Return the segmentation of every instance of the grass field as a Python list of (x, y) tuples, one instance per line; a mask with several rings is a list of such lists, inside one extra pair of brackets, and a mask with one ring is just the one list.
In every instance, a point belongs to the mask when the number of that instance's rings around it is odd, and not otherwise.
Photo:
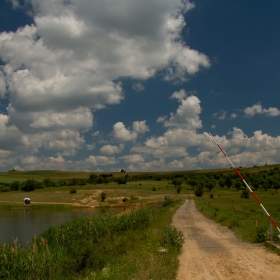
[[(186, 175), (200, 175), (220, 173), (225, 174), (235, 174), (234, 170), (231, 168), (224, 168), (220, 169), (198, 170), (174, 171), (169, 171), (147, 172), (128, 172), (124, 173), (118, 172), (89, 172), (69, 171), (47, 170), (21, 171), (0, 172), (0, 182), (6, 179), (11, 181), (18, 180), (23, 179), (21, 180), (31, 179), (42, 180), (45, 178), (50, 178), (54, 180), (65, 180), (73, 178), (85, 179), (88, 178), (91, 173), (94, 173), (98, 175), (103, 174), (111, 174), (115, 177), (120, 177), (126, 175), (133, 177), (140, 177), (145, 176), (148, 178), (154, 178), (158, 176), (167, 178), (172, 177), (177, 175), (181, 176)], [(273, 164), (275, 165), (270, 165), (255, 167), (240, 167), (240, 171), (243, 173), (251, 173), (273, 169), (275, 167), (280, 167), (280, 164)]]
[[(164, 196), (169, 195), (172, 199), (186, 198), (192, 191), (185, 187), (180, 194), (176, 194), (176, 190), (169, 180), (156, 181), (154, 180), (144, 180), (146, 181), (128, 182), (126, 184), (120, 185), (115, 182), (107, 183), (109, 184), (97, 184), (99, 185), (88, 184), (84, 186), (74, 186), (78, 193), (70, 194), (70, 190), (74, 188), (72, 186), (45, 188), (26, 193), (22, 191), (4, 192), (0, 193), (0, 207), (13, 207), (22, 205), (23, 198), (27, 196), (31, 199), (31, 205), (36, 206), (43, 204), (65, 204), (82, 207), (119, 206), (128, 206), (132, 204), (151, 204), (163, 200)], [(101, 202), (101, 198), (100, 196), (101, 192), (106, 192), (106, 198), (104, 202)], [(121, 201), (126, 198), (126, 202)]]
[[(209, 193), (205, 192), (203, 196), (195, 199), (198, 209), (203, 214), (221, 224), (228, 227), (235, 232), (238, 237), (243, 241), (250, 242), (260, 242), (270, 238), (270, 221), (267, 215), (252, 195), (248, 199), (240, 198), (242, 191), (224, 189), (216, 188), (212, 192), (213, 198)], [(254, 192), (261, 201), (263, 205), (279, 226), (280, 222), (280, 193), (277, 193), (273, 190), (263, 191), (265, 190), (259, 190)], [(273, 227), (274, 234), (273, 238), (275, 242), (279, 242), (279, 238), (275, 237), (280, 233)]]

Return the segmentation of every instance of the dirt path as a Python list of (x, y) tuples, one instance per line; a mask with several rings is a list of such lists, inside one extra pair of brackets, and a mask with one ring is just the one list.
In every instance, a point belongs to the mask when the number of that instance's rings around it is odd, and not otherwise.
[(188, 200), (178, 209), (173, 218), (173, 224), (184, 233), (185, 241), (180, 259), (180, 266), (178, 271), (177, 280), (214, 280), (218, 279), (222, 280), (226, 279), (234, 280), (265, 279), (280, 279), (280, 256), (266, 251), (262, 245), (249, 244), (240, 242), (230, 230), (221, 226), (205, 217), (197, 211), (195, 204), (193, 200)]

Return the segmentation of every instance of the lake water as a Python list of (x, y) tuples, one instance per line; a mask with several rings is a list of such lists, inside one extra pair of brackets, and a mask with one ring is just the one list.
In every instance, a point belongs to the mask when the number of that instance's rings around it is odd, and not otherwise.
[(114, 209), (110, 208), (105, 210), (104, 209), (86, 208), (78, 208), (80, 209), (56, 210), (25, 209), (16, 209), (12, 210), (6, 209), (0, 209), (0, 224), (1, 228), (0, 233), (0, 243), (13, 243), (13, 238), (18, 238), (18, 243), (24, 245), (32, 240), (34, 234), (37, 236), (47, 229), (47, 228), (60, 225), (66, 222), (69, 222), (82, 217), (103, 214), (101, 213), (107, 212), (114, 213), (118, 213), (122, 211), (122, 209)]

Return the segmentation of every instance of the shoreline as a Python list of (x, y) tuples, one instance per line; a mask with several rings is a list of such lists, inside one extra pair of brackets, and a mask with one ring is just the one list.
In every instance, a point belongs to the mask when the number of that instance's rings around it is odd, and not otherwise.
[(30, 204), (25, 205), (22, 203), (12, 203), (8, 201), (0, 201), (0, 203), (3, 203), (2, 205), (0, 204), (0, 209), (11, 209), (9, 210), (16, 209), (70, 209), (77, 208), (75, 209), (82, 208), (131, 208), (144, 206), (150, 204), (139, 203), (127, 204), (123, 203), (125, 204), (97, 205), (82, 205), (78, 203), (69, 203), (49, 202), (33, 202)]

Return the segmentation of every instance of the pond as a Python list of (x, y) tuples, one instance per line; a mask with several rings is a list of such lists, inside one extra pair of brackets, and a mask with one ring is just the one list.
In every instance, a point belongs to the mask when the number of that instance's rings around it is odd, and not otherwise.
[(18, 238), (18, 243), (24, 245), (28, 242), (30, 243), (34, 235), (38, 236), (40, 234), (45, 230), (50, 227), (58, 226), (66, 222), (69, 222), (82, 217), (89, 216), (98, 215), (106, 212), (113, 213), (118, 213), (122, 211), (122, 209), (116, 208), (101, 209), (99, 208), (75, 208), (77, 209), (58, 210), (24, 209), (0, 209), (0, 224), (1, 226), (0, 243), (8, 243), (12, 244), (14, 238)]

